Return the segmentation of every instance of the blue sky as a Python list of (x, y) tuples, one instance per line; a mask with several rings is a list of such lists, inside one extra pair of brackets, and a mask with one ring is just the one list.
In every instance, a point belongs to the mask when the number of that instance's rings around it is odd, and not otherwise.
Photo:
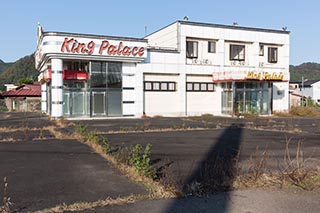
[(182, 20), (185, 15), (189, 16), (189, 20), (201, 22), (230, 25), (236, 21), (241, 26), (274, 29), (281, 29), (284, 25), (291, 32), (290, 59), (290, 64), (297, 65), (304, 62), (315, 62), (320, 63), (319, 43), (320, 31), (320, 0), (270, 0), (266, 1), (252, 0), (226, 0), (222, 1), (208, 0), (158, 0), (154, 1), (140, 0), (86, 0), (48, 0), (44, 1), (36, 0), (1, 0), (0, 19), (0, 59), (6, 62), (12, 62), (34, 52), (36, 47), (36, 26), (39, 21), (46, 31), (57, 31), (120, 36), (141, 37), (145, 36), (145, 26), (147, 26), (147, 32), (151, 33), (177, 20)]

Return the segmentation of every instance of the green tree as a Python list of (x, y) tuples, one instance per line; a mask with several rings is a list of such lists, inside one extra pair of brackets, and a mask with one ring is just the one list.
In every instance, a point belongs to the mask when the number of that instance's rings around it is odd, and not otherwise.
[(19, 79), (18, 83), (19, 85), (26, 84), (33, 84), (34, 81), (32, 79), (28, 78), (22, 78), (20, 79)]

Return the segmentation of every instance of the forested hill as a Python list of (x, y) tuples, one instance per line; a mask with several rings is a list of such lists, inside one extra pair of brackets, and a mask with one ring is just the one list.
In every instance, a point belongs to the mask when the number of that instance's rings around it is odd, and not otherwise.
[(35, 64), (34, 55), (32, 54), (33, 55), (26, 56), (22, 58), (11, 64), (7, 65), (1, 60), (0, 64), (7, 66), (2, 72), (0, 67), (0, 91), (4, 91), (5, 89), (4, 83), (5, 84), (14, 83), (18, 83), (20, 79), (27, 78), (29, 78), (35, 81), (36, 81), (39, 73), (35, 68)]
[(296, 66), (290, 65), (290, 80), (301, 80), (301, 79), (303, 75), (304, 79), (315, 80), (320, 80), (320, 64), (308, 62), (309, 63), (304, 63), (300, 65)]
[(14, 63), (7, 63), (3, 62), (0, 58), (0, 73), (10, 66), (11, 65)]

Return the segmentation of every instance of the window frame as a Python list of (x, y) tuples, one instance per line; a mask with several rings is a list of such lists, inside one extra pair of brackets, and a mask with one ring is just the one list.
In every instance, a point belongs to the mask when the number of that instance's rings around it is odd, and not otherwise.
[(268, 63), (277, 63), (278, 61), (278, 48), (276, 47), (268, 47)]
[[(215, 90), (215, 84), (211, 82), (186, 82), (186, 91), (189, 92), (214, 92)], [(203, 85), (205, 85), (205, 90), (203, 86)], [(190, 86), (191, 84), (191, 88)], [(209, 86), (210, 85), (212, 86)]]
[[(246, 45), (244, 44), (230, 44), (229, 51), (229, 60), (232, 61), (245, 61), (246, 49)], [(240, 54), (241, 53), (240, 48), (240, 46), (242, 50), (243, 48), (243, 54)], [(234, 54), (235, 51), (239, 52), (236, 54)], [(236, 57), (231, 57), (233, 56), (238, 56)], [(239, 56), (242, 56), (243, 55), (243, 58)]]
[[(144, 91), (147, 92), (175, 92), (176, 90), (176, 82), (170, 81), (144, 81)], [(166, 86), (165, 87), (161, 86), (163, 85), (166, 84)], [(147, 87), (147, 85), (151, 85), (151, 87)], [(173, 84), (173, 88), (172, 86)]]
[[(186, 57), (191, 59), (198, 58), (198, 41), (191, 40), (187, 40), (186, 43)], [(191, 48), (191, 52), (190, 50)], [(191, 44), (193, 45), (190, 45)]]
[(259, 56), (264, 56), (264, 46), (266, 45), (262, 44), (259, 44)]
[[(207, 42), (208, 46), (208, 53), (216, 53), (216, 41), (210, 40)], [(211, 43), (213, 46), (213, 47), (210, 45)]]

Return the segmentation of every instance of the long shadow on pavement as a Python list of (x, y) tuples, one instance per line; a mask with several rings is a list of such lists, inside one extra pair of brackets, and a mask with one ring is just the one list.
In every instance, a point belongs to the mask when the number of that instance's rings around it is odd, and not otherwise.
[[(210, 148), (208, 153), (203, 159), (199, 165), (193, 172), (185, 181), (183, 185), (183, 192), (192, 194), (192, 192), (196, 191), (207, 194), (207, 193), (216, 192), (226, 191), (226, 197), (228, 197), (228, 193), (232, 188), (233, 182), (236, 174), (237, 168), (237, 164), (240, 147), (242, 131), (243, 131), (241, 124), (232, 124), (227, 128), (219, 138), (217, 142)], [(166, 212), (178, 212), (181, 207), (181, 202), (178, 200), (167, 208)], [(219, 212), (226, 212), (228, 209), (228, 199), (223, 199), (216, 210), (219, 209)], [(199, 205), (199, 212), (212, 212), (208, 209), (202, 209)]]

